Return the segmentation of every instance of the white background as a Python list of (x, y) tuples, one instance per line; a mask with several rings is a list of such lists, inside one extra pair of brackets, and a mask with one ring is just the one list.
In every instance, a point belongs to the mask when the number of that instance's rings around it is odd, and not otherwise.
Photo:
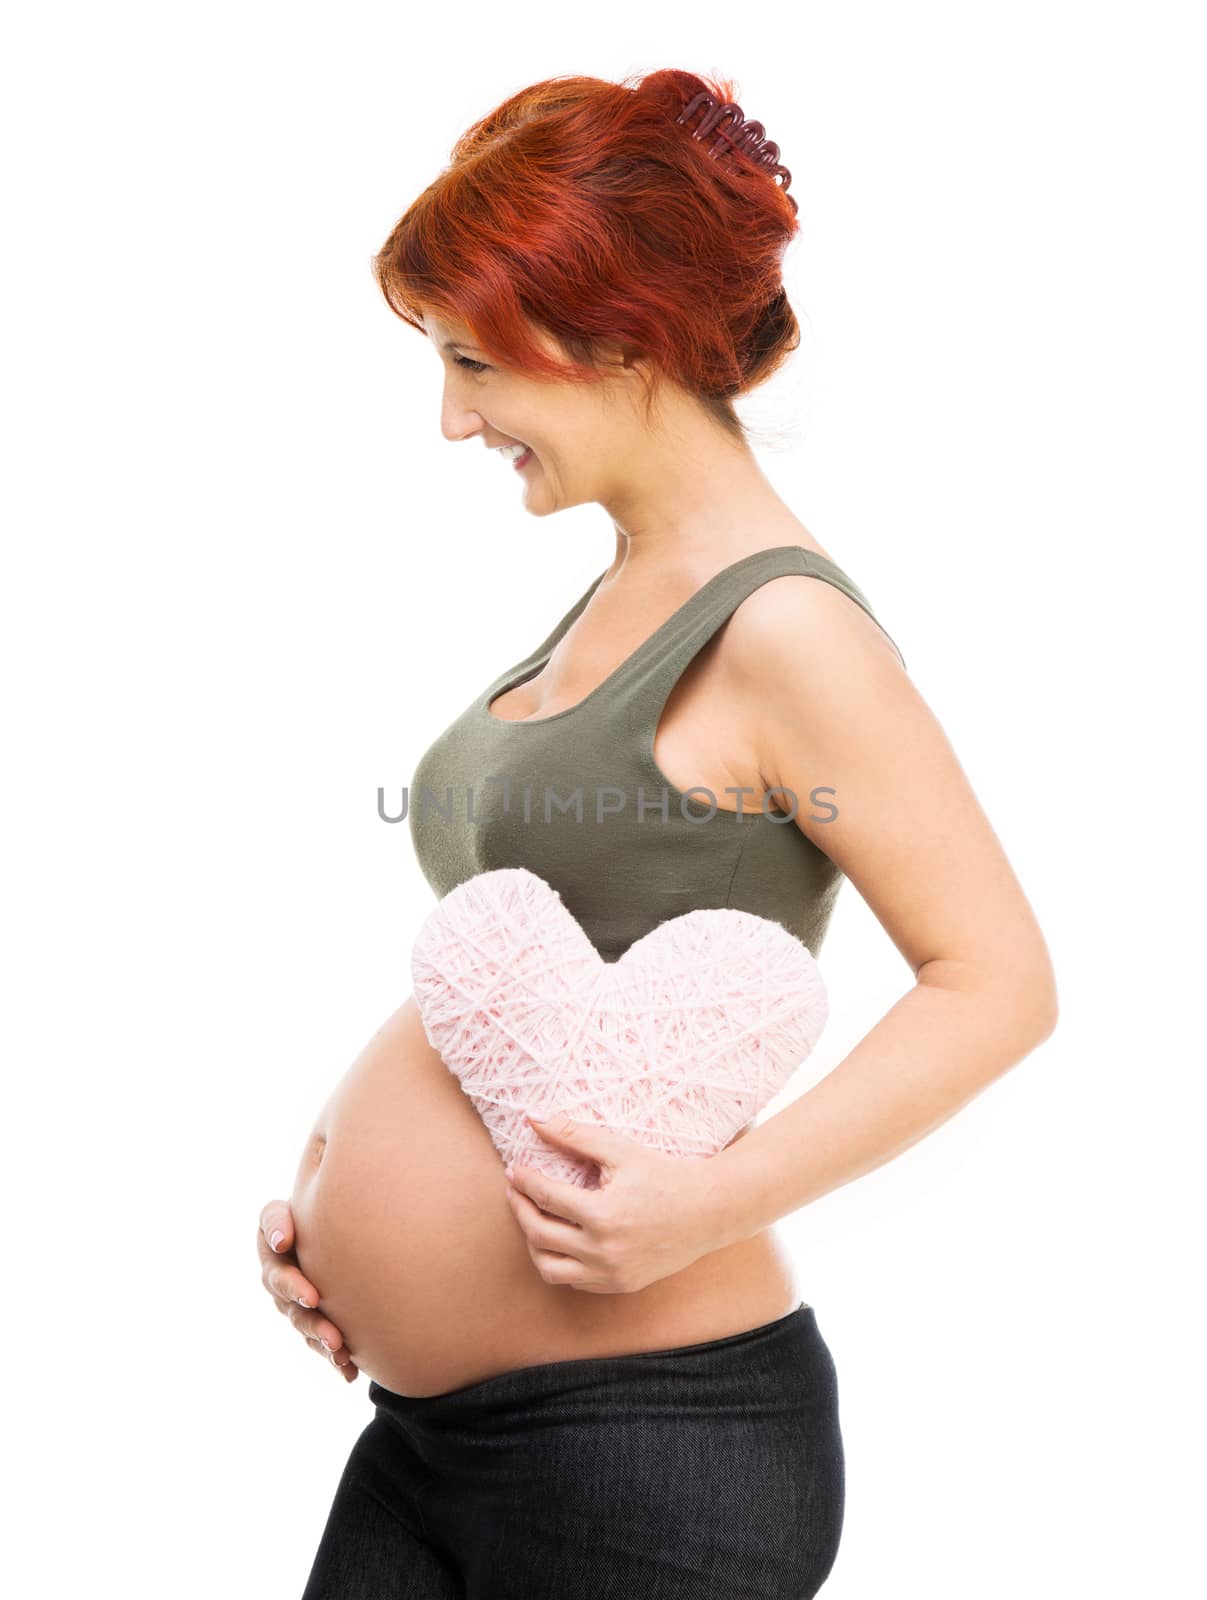
[[(368, 260), (468, 123), (529, 80), (575, 71), (613, 78), (670, 65), (729, 74), (791, 169), (803, 227), (785, 266), (806, 342), (746, 414), (777, 437), (760, 454), (785, 500), (868, 595), (953, 742), (1045, 929), (1057, 966), (1063, 1015), (1054, 1038), (923, 1143), (781, 1224), (840, 1371), (847, 1515), (827, 1598), (1182, 1597), (1202, 1593), (1202, 983), (1204, 875), (1194, 762), (1202, 747), (1204, 310), (1202, 69), (1187, 5), (808, 5), (769, 13), (731, 5), (486, 8), (245, 4), (46, 6), (9, 23), (0, 105), (7, 157), (4, 317), (4, 988), (7, 1449), (20, 1480), (6, 1507), (12, 1594), (299, 1597), (346, 1453), (370, 1416), (365, 1377), (348, 1388), (276, 1314), (262, 1288), (252, 1239), (261, 1205), (289, 1191), (305, 1134), (344, 1067), (406, 992), (410, 941), (433, 902), (400, 829), (376, 820), (376, 787), (401, 787), (430, 741), (495, 674), (530, 650), (612, 556), (613, 531), (597, 505), (537, 520), (505, 462), (440, 437), (438, 356), (388, 311)], [(909, 969), (849, 884), (824, 951), (835, 1012), (814, 1062), (828, 1072), (911, 983)]]

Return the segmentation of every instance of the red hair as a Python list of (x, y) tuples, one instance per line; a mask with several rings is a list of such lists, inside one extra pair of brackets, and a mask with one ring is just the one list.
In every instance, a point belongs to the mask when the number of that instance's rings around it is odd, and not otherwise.
[[(618, 82), (570, 75), (542, 80), (511, 96), (465, 131), (453, 146), (450, 163), (407, 209), (373, 260), (374, 275), (392, 311), (420, 331), (425, 310), (460, 323), (495, 363), (538, 377), (574, 382), (599, 380), (593, 344), (603, 337), (634, 348), (648, 359), (655, 380), (666, 374), (700, 400), (727, 431), (744, 433), (730, 400), (768, 378), (800, 343), (800, 330), (782, 286), (781, 257), (798, 229), (795, 206), (767, 168), (742, 151), (715, 156), (675, 118), (702, 89), (723, 102), (735, 100), (735, 83), (667, 68)], [(551, 359), (532, 338), (530, 323), (553, 334), (568, 360)]]

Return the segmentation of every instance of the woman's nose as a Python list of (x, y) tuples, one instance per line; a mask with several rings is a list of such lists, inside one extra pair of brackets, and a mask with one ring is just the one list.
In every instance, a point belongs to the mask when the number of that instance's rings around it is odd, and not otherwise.
[(474, 437), (483, 431), (484, 423), (479, 414), (460, 406), (449, 396), (443, 399), (441, 414), (441, 430), (444, 437), (453, 442)]

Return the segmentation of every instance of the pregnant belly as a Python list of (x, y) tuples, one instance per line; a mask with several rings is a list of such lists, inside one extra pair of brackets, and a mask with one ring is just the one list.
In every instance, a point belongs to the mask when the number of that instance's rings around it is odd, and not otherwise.
[(787, 1315), (799, 1301), (788, 1260), (771, 1230), (709, 1254), (682, 1271), (631, 1295), (594, 1294), (544, 1282), (529, 1254), (525, 1236), (506, 1198), (503, 1164), (472, 1104), (427, 1040), (413, 995), (382, 1026), (341, 1080), (319, 1117), (300, 1163), (292, 1197), (299, 1264), (321, 1294), (320, 1309), (339, 1328), (360, 1371), (397, 1393), (421, 1398), (523, 1366), (569, 1359), (666, 1348), (723, 1337)]

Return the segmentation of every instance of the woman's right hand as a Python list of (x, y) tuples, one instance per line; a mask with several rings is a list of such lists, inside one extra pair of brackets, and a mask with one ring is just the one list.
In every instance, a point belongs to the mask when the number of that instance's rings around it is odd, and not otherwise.
[(289, 1202), (273, 1199), (261, 1211), (257, 1240), (264, 1288), (272, 1295), (278, 1311), (286, 1315), (312, 1348), (335, 1366), (349, 1383), (356, 1380), (358, 1370), (344, 1344), (342, 1333), (332, 1322), (317, 1311), (320, 1293), (301, 1271), (294, 1249), (294, 1224)]

